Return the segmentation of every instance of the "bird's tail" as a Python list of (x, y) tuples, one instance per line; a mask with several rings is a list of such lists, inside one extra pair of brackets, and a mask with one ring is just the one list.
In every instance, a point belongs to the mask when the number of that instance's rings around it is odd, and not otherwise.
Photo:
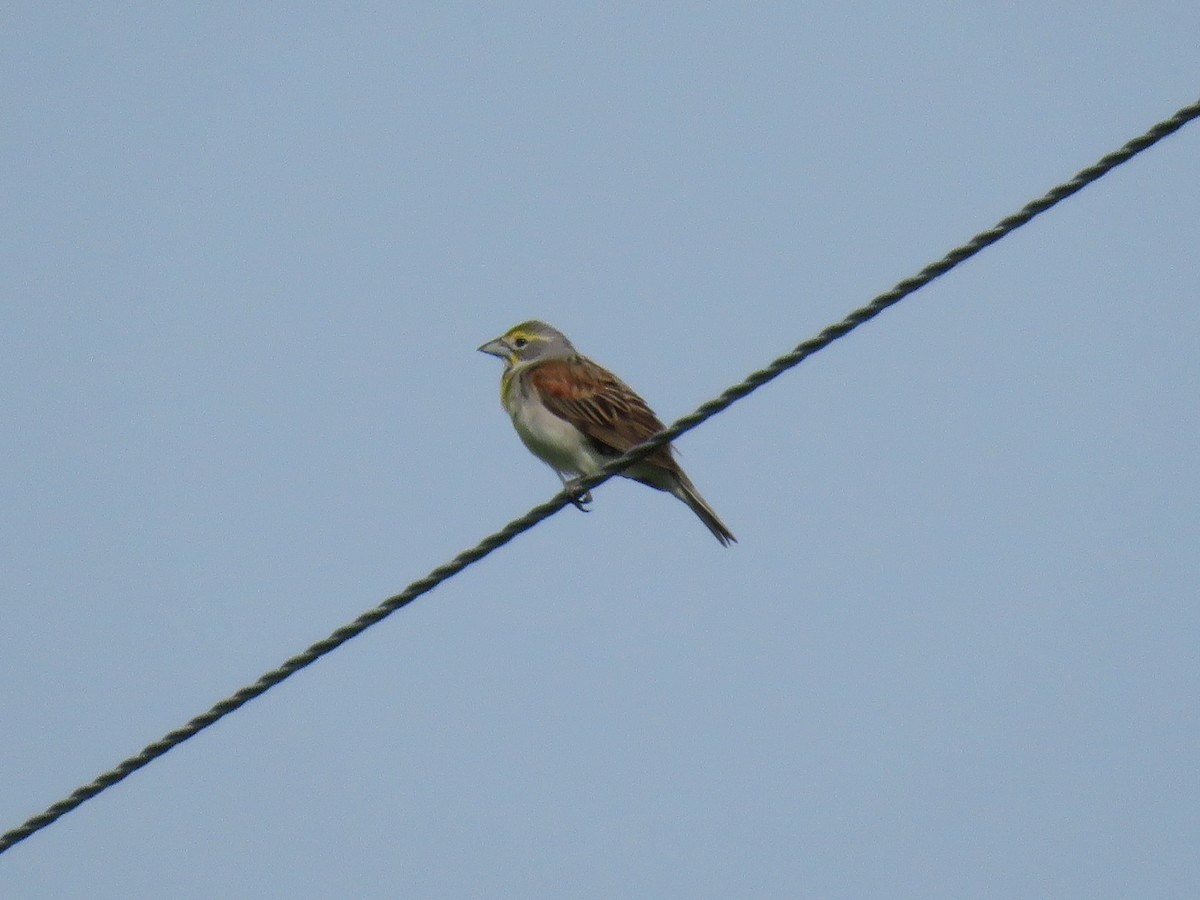
[(715, 512), (702, 497), (684, 473), (678, 472), (678, 483), (671, 489), (671, 493), (685, 503), (697, 516), (723, 546), (728, 546), (732, 543), (736, 543), (736, 538)]

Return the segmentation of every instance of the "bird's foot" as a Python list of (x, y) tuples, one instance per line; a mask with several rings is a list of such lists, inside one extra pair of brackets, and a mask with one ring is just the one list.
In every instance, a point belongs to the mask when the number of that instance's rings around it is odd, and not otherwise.
[(564, 488), (571, 496), (571, 503), (582, 512), (590, 512), (586, 505), (591, 503), (593, 498), (590, 490), (581, 490), (580, 485), (581, 478), (564, 480)]

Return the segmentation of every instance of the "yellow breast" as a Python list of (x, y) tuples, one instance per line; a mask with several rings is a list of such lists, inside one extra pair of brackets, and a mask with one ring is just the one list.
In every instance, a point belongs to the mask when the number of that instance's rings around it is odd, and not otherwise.
[(521, 389), (519, 382), (520, 376), (531, 366), (536, 365), (536, 361), (531, 362), (520, 362), (506, 366), (502, 376), (500, 388), (500, 397), (503, 408), (513, 417), (516, 413), (516, 408), (519, 402), (519, 396)]

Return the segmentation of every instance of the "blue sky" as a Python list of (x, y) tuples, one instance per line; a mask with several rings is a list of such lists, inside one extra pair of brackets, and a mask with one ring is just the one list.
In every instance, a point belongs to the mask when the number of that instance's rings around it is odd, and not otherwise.
[[(556, 478), (522, 448), (497, 402), (499, 363), (473, 349), (523, 318), (545, 318), (672, 420), (1200, 95), (1200, 8), (1193, 3), (820, 4), (788, 5), (117, 5), (15, 4), (2, 14), (1, 434), (0, 831), (14, 826), (555, 492)], [(22, 898), (434, 896), (1193, 897), (1200, 891), (1200, 605), (1199, 279), (1200, 133), (1193, 125), (683, 439), (681, 461), (741, 542), (724, 551), (679, 502), (626, 481), (601, 487), (590, 516), (567, 510), (0, 858), (0, 895)]]

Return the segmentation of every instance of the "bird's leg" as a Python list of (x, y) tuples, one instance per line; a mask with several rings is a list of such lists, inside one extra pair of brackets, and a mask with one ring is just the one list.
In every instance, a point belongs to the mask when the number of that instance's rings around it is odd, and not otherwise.
[(571, 503), (578, 509), (583, 512), (590, 512), (586, 505), (591, 503), (593, 499), (590, 491), (581, 491), (579, 487), (581, 479), (580, 477), (568, 479), (560, 475), (565, 491), (572, 495)]

